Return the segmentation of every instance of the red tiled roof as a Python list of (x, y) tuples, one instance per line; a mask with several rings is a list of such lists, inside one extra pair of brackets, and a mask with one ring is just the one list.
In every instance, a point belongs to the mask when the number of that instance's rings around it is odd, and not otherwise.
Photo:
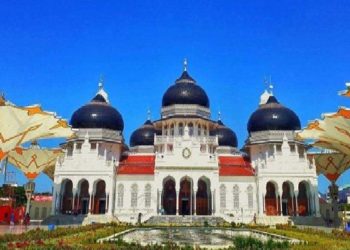
[(252, 176), (256, 175), (254, 170), (251, 166), (250, 162), (246, 161), (242, 156), (219, 156), (219, 175), (222, 176)]
[(44, 195), (34, 195), (33, 197), (32, 195), (32, 200), (36, 201), (37, 202), (43, 202), (52, 201), (52, 196)]
[(134, 175), (152, 175), (154, 174), (155, 156), (153, 155), (129, 155), (126, 159), (121, 162), (120, 163), (118, 168), (117, 169), (117, 174)]

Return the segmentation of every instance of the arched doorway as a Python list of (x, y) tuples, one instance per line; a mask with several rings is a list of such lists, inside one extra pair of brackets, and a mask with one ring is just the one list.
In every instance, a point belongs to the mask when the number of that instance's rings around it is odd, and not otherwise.
[(101, 180), (99, 180), (95, 185), (95, 192), (93, 206), (94, 206), (93, 211), (94, 214), (105, 214), (107, 205), (105, 187), (106, 189), (106, 186), (105, 181)]
[(308, 196), (308, 186), (306, 182), (304, 181), (303, 181), (299, 183), (298, 188), (298, 198), (297, 196), (298, 202), (298, 212), (300, 216), (305, 216), (309, 215), (309, 211)]
[(164, 213), (168, 215), (175, 215), (176, 213), (176, 197), (175, 180), (171, 178), (167, 178), (163, 183), (163, 200), (162, 198), (163, 204), (162, 204), (164, 211)]
[(276, 185), (272, 182), (268, 182), (266, 185), (265, 205), (265, 211), (266, 215), (278, 215), (278, 199), (276, 193)]
[(193, 212), (193, 204), (192, 200), (193, 200), (192, 190), (193, 184), (191, 179), (185, 178), (180, 183), (179, 205), (179, 214), (184, 215), (191, 215)]
[(71, 180), (69, 179), (67, 179), (62, 182), (62, 200), (61, 209), (61, 213), (66, 214), (70, 214), (72, 211), (73, 193), (73, 184)]
[(90, 198), (89, 189), (89, 185), (88, 181), (84, 179), (85, 180), (80, 181), (79, 184), (79, 190), (78, 209), (79, 213), (84, 214), (88, 214), (89, 210), (89, 204)]
[(294, 191), (292, 184), (289, 182), (284, 182), (282, 185), (282, 214), (285, 216), (290, 216), (294, 215), (294, 209), (293, 200), (294, 194), (293, 189)]
[(196, 195), (196, 214), (199, 215), (210, 215), (211, 213), (211, 200), (210, 183), (208, 179), (207, 179), (202, 178), (198, 180), (198, 187)]

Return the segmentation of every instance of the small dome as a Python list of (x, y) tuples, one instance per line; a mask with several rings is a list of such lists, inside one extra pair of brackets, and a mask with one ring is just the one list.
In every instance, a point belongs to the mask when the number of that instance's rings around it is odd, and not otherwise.
[(209, 99), (207, 95), (203, 89), (198, 85), (197, 85), (195, 80), (190, 76), (185, 69), (180, 77), (180, 78), (176, 80), (175, 84), (169, 87), (165, 93), (162, 100), (162, 107), (169, 106), (175, 104), (195, 104), (209, 108)]
[(260, 131), (275, 130), (298, 130), (301, 128), (300, 121), (297, 115), (290, 109), (285, 107), (278, 102), (275, 96), (271, 95), (268, 99), (266, 103), (261, 105), (251, 116), (248, 122), (247, 129), (249, 133), (254, 132)]
[(108, 103), (108, 98), (101, 85), (99, 90), (94, 98), (87, 104), (83, 106), (74, 112), (71, 118), (70, 123), (73, 128), (98, 128), (109, 129), (119, 131), (123, 131), (124, 123), (121, 114), (113, 107)]
[(217, 123), (218, 124), (217, 128), (210, 132), (210, 135), (213, 136), (218, 136), (218, 140), (219, 146), (224, 146), (237, 147), (238, 144), (236, 135), (234, 131), (224, 125), (220, 119)]
[(143, 125), (143, 126), (139, 128), (133, 132), (130, 138), (130, 146), (132, 147), (137, 146), (141, 146), (154, 145), (154, 134), (158, 134), (158, 132), (154, 127), (153, 123), (148, 119)]

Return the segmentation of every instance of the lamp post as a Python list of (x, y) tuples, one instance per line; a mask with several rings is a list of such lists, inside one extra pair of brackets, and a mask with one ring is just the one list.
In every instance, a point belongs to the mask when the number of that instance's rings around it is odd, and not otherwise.
[(27, 199), (26, 212), (26, 214), (29, 213), (30, 208), (30, 204), (31, 198), (35, 188), (35, 183), (32, 181), (27, 182), (24, 186), (24, 187)]

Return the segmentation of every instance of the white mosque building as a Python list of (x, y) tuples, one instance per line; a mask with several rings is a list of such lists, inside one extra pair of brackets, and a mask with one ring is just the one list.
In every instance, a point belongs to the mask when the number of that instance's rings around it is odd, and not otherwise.
[(168, 88), (163, 96), (160, 119), (153, 121), (149, 119), (131, 134), (129, 146), (125, 143), (123, 135), (124, 123), (121, 115), (110, 103), (101, 83), (95, 97), (73, 113), (70, 123), (76, 130), (76, 138), (67, 140), (64, 146), (66, 153), (64, 157), (58, 160), (54, 174), (53, 215), (68, 214), (83, 214), (88, 217), (101, 216), (107, 220), (116, 219), (127, 222), (146, 221), (152, 217), (205, 216), (220, 217), (227, 221), (250, 223), (255, 218), (261, 222), (271, 222), (280, 223), (291, 217), (308, 216), (319, 216), (318, 185), (315, 166), (307, 159), (305, 146), (295, 139), (295, 131), (300, 129), (300, 120), (295, 113), (278, 102), (272, 91), (265, 91), (262, 96), (258, 108), (252, 113), (247, 126), (249, 134), (242, 152), (237, 149), (237, 139), (235, 133), (220, 120), (212, 121), (209, 99), (205, 91), (189, 74), (185, 66), (184, 70), (179, 78)]

